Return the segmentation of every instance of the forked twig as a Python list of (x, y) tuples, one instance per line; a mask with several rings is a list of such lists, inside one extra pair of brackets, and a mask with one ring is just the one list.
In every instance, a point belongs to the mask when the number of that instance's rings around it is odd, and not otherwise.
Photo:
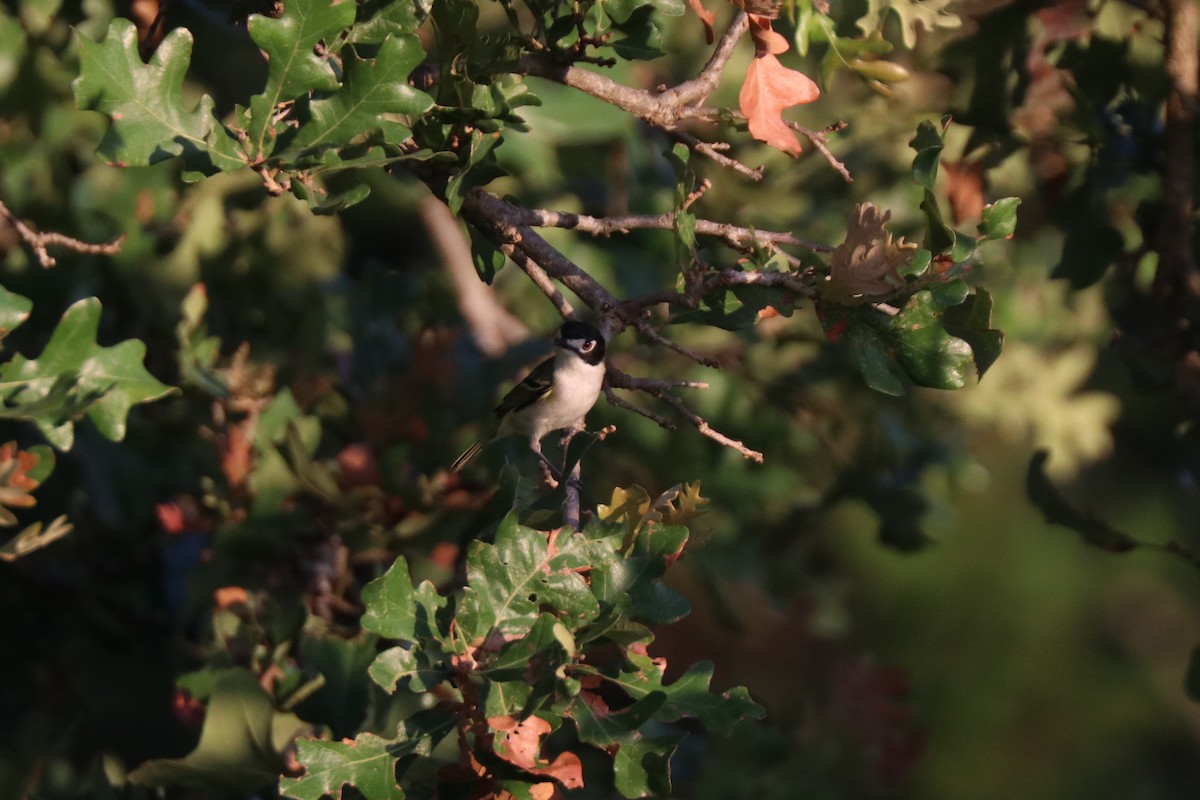
[(6, 204), (0, 201), (0, 216), (3, 216), (37, 257), (39, 264), (44, 268), (53, 268), (57, 263), (56, 259), (50, 255), (47, 248), (51, 246), (59, 247), (82, 254), (114, 255), (119, 252), (126, 238), (124, 233), (109, 243), (90, 243), (56, 232), (39, 232), (34, 230), (8, 208)]

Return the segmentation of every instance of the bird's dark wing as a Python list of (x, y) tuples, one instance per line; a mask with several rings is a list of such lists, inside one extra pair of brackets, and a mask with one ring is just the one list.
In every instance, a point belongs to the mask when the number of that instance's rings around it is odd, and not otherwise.
[(552, 388), (555, 364), (555, 358), (552, 356), (539, 364), (516, 386), (506, 394), (495, 410), (497, 417), (502, 418), (511, 413), (527, 407), (548, 395)]

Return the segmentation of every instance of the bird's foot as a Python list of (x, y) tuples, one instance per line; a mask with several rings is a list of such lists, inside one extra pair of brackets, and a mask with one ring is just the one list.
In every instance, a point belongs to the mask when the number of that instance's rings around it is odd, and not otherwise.
[(539, 465), (542, 471), (546, 485), (551, 489), (555, 489), (559, 486), (559, 482), (555, 475), (555, 471), (553, 467), (545, 456), (539, 454)]

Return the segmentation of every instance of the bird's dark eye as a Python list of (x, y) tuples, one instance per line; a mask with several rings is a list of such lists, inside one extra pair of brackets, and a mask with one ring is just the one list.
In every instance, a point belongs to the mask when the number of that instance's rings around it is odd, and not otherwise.
[(581, 345), (580, 350), (585, 353), (589, 352), (595, 348), (596, 344), (596, 340), (585, 340)]

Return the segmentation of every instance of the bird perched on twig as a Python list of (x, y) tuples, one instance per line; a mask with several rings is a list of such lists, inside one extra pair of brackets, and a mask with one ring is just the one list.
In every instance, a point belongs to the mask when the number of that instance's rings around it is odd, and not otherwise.
[(507, 393), (495, 410), (496, 418), (489, 431), (455, 460), (450, 467), (451, 472), (458, 472), (490, 442), (509, 435), (524, 435), (529, 437), (530, 447), (546, 468), (551, 467), (541, 449), (541, 439), (551, 431), (580, 427), (585, 416), (598, 399), (605, 373), (604, 361), (606, 345), (604, 337), (598, 329), (587, 323), (569, 320), (562, 325), (554, 342), (555, 354), (538, 365), (520, 383)]

